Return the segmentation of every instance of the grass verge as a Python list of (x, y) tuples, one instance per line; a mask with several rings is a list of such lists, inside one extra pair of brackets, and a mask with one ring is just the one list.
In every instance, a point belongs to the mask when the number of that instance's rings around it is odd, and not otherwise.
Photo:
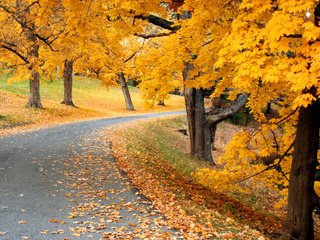
[(280, 225), (275, 219), (267, 214), (260, 212), (233, 197), (212, 192), (194, 181), (192, 173), (198, 168), (209, 167), (206, 162), (190, 158), (188, 154), (188, 138), (176, 130), (185, 127), (185, 120), (181, 118), (169, 118), (171, 119), (146, 121), (123, 126), (112, 131), (111, 138), (113, 142), (113, 151), (118, 161), (119, 167), (126, 171), (134, 183), (144, 195), (151, 199), (154, 203), (165, 215), (172, 226), (183, 231), (184, 236), (189, 239), (266, 239), (263, 233), (273, 231)]

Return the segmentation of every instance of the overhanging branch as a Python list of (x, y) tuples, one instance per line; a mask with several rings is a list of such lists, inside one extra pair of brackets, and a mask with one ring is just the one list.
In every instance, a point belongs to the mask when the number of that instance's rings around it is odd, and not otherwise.
[(27, 58), (20, 53), (15, 49), (7, 45), (2, 44), (1, 46), (0, 44), (0, 47), (12, 52), (13, 53), (15, 54), (26, 63), (28, 64), (30, 63)]
[(210, 111), (206, 113), (206, 120), (209, 127), (211, 127), (229, 118), (235, 114), (237, 112), (245, 105), (248, 98), (248, 95), (244, 94), (240, 94), (235, 102), (230, 106), (223, 109), (217, 113), (210, 112)]

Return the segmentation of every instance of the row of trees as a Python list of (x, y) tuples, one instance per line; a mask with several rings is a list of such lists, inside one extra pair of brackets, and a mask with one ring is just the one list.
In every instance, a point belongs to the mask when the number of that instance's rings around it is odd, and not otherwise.
[[(73, 71), (87, 76), (98, 77), (108, 86), (120, 83), (125, 94), (127, 109), (134, 110), (130, 97), (124, 73), (127, 64), (135, 55), (141, 47), (141, 42), (130, 40), (130, 31), (123, 25), (111, 18), (107, 21), (106, 14), (101, 11), (100, 6), (89, 1), (76, 2), (68, 1), (20, 1), (0, 1), (0, 22), (3, 27), (0, 33), (0, 59), (2, 72), (15, 70), (11, 80), (30, 79), (30, 93), (27, 107), (42, 108), (40, 93), (40, 76), (52, 76), (56, 71), (57, 66), (63, 69), (64, 87), (64, 95), (63, 104), (73, 106), (72, 91)], [(115, 10), (110, 8), (110, 12)]]
[[(217, 164), (216, 160), (212, 158), (211, 149), (216, 125), (236, 112), (245, 104), (262, 126), (255, 135), (232, 142), (235, 146), (226, 151), (232, 152), (237, 145), (242, 147), (237, 155), (230, 153), (225, 156), (241, 157), (247, 162), (253, 165), (263, 162), (268, 165), (267, 170), (280, 172), (284, 179), (289, 179), (288, 213), (282, 232), (282, 239), (314, 239), (312, 212), (320, 201), (314, 190), (314, 184), (318, 163), (318, 150), (320, 121), (319, 90), (320, 61), (319, 57), (320, 31), (319, 24), (320, 10), (319, 3), (314, 0), (301, 1), (295, 0), (286, 1), (278, 0), (267, 1), (257, 0), (222, 0), (207, 2), (197, 0), (145, 1), (113, 0), (109, 1), (97, 0), (33, 0), (0, 0), (0, 21), (2, 28), (0, 34), (0, 61), (5, 62), (8, 67), (14, 68), (17, 78), (30, 76), (30, 96), (28, 106), (33, 107), (41, 107), (39, 88), (40, 75), (50, 75), (55, 67), (64, 64), (65, 89), (72, 84), (72, 68), (83, 74), (100, 78), (107, 84), (114, 84), (116, 77), (125, 91), (125, 76), (139, 79), (141, 88), (151, 102), (164, 102), (169, 92), (177, 88), (184, 88), (189, 126), (192, 155)], [(206, 112), (204, 104), (204, 90), (208, 88), (214, 88), (213, 96), (218, 97), (226, 92), (233, 103), (225, 107)], [(265, 116), (263, 110), (267, 103), (277, 104), (279, 115), (270, 119)], [(66, 90), (64, 103), (73, 105), (71, 92)], [(252, 139), (259, 143), (252, 148)]]

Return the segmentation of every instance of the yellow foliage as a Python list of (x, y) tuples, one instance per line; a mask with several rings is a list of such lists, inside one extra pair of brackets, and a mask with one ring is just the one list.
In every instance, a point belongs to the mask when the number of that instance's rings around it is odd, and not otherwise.
[(314, 187), (316, 192), (319, 197), (320, 195), (320, 182), (318, 181), (319, 182), (315, 182), (315, 186)]

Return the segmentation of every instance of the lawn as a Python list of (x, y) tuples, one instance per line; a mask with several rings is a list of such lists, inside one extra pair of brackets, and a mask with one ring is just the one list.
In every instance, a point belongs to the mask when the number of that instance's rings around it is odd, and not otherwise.
[(77, 108), (62, 105), (60, 103), (63, 99), (63, 80), (58, 80), (52, 81), (44, 79), (41, 83), (41, 97), (44, 110), (37, 110), (24, 107), (28, 101), (29, 85), (28, 81), (8, 82), (8, 76), (3, 74), (0, 78), (0, 135), (9, 134), (18, 131), (57, 124), (85, 119), (120, 116), (153, 112), (170, 111), (176, 110), (184, 108), (184, 99), (180, 96), (172, 95), (166, 103), (166, 106), (155, 106), (151, 108), (146, 105), (138, 88), (129, 87), (133, 103), (135, 107), (136, 111), (126, 111), (124, 99), (121, 89), (118, 86), (108, 87), (103, 86), (99, 80), (76, 76), (74, 80), (73, 96), (73, 100)]

